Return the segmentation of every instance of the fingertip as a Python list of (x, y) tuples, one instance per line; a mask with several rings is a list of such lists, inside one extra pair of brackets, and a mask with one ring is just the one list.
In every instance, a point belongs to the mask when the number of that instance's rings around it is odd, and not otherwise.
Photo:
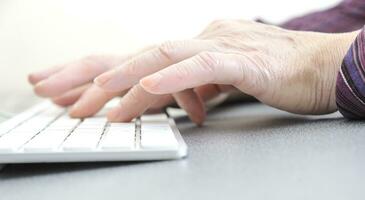
[(47, 94), (47, 85), (45, 81), (40, 81), (40, 82), (36, 84), (34, 88), (34, 92), (38, 95), (42, 97), (47, 97), (46, 92)]
[(139, 84), (141, 85), (143, 89), (150, 93), (155, 94), (163, 94), (160, 87), (160, 82), (162, 78), (163, 77), (159, 74), (155, 74), (144, 78), (140, 80)]
[(199, 106), (194, 112), (195, 113), (190, 113), (190, 115), (188, 116), (190, 116), (192, 121), (199, 126), (202, 126), (206, 118), (206, 114), (204, 106), (205, 105), (199, 102), (200, 105)]
[(116, 73), (114, 68), (113, 70), (106, 72), (96, 77), (93, 81), (95, 84), (95, 85), (104, 90), (108, 90), (114, 91), (115, 89), (115, 83), (114, 85), (113, 80), (114, 78)]
[(79, 106), (73, 106), (69, 109), (68, 113), (70, 117), (75, 118), (81, 118), (91, 116), (87, 113), (83, 112), (82, 108), (81, 110)]
[(71, 105), (62, 98), (52, 98), (52, 102), (57, 105), (63, 107), (64, 107)]
[(72, 117), (78, 118), (89, 117), (93, 115), (94, 113), (89, 110), (91, 109), (87, 109), (87, 106), (84, 101), (81, 100), (83, 99), (80, 99), (70, 108), (68, 114)]
[(196, 114), (190, 119), (198, 126), (203, 126), (203, 124), (205, 120), (206, 116), (205, 112), (197, 114)]
[(107, 118), (109, 122), (119, 122), (118, 117), (119, 117), (119, 113), (118, 109), (115, 108), (111, 110), (107, 113)]
[(33, 85), (37, 83), (38, 81), (37, 76), (35, 74), (31, 73), (32, 74), (28, 74), (27, 79), (28, 77), (28, 82)]
[(89, 101), (87, 101), (91, 99), (87, 97), (87, 92), (91, 90), (89, 89), (87, 89), (78, 99), (74, 101), (74, 104), (70, 107), (69, 111), (69, 115), (75, 117), (85, 117), (93, 115), (92, 109), (88, 108), (90, 107)]
[(116, 108), (115, 108), (111, 110), (107, 113), (107, 118), (109, 122), (129, 122), (134, 119), (132, 118), (134, 117), (127, 115), (123, 115), (123, 114), (117, 106)]
[(79, 113), (73, 109), (72, 108), (68, 111), (68, 115), (73, 118), (77, 118), (80, 117)]
[(104, 74), (100, 75), (93, 80), (93, 81), (97, 86), (102, 87), (110, 78)]

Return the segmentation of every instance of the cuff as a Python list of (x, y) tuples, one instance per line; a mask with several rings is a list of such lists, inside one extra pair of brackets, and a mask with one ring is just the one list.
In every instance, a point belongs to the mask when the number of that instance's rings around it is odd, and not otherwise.
[(344, 117), (352, 119), (365, 119), (365, 26), (357, 37), (353, 44), (352, 44), (343, 61), (339, 72), (337, 77), (336, 90), (336, 102), (338, 109)]

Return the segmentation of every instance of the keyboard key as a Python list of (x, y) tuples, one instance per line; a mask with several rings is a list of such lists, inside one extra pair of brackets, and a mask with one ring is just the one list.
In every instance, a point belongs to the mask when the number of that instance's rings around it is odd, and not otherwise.
[(107, 119), (104, 117), (93, 117), (91, 118), (87, 118), (83, 120), (83, 123), (86, 124), (103, 124), (107, 123)]
[(92, 131), (78, 130), (76, 129), (66, 140), (62, 147), (64, 151), (80, 151), (93, 150), (96, 148), (102, 134), (102, 131)]
[(155, 122), (153, 121), (159, 122), (163, 122), (168, 120), (168, 118), (166, 114), (162, 113), (160, 114), (156, 114), (142, 115), (141, 117), (141, 121), (144, 122)]
[(49, 103), (47, 102), (35, 106), (28, 110), (15, 116), (12, 118), (0, 124), (0, 136), (5, 134), (9, 132), (9, 131), (13, 129), (18, 125), (25, 122), (30, 118), (39, 112), (45, 109), (46, 106), (49, 106)]
[(113, 129), (128, 130), (133, 130), (131, 129), (135, 130), (135, 123), (111, 123), (110, 122), (109, 127)]
[(177, 148), (178, 144), (173, 132), (171, 128), (168, 123), (142, 123), (141, 128), (141, 147), (144, 148), (151, 148), (155, 149), (166, 148)]
[(0, 136), (5, 134), (7, 133), (19, 124), (19, 121), (13, 120), (9, 120), (7, 121), (6, 121), (0, 124)]
[(51, 106), (47, 109), (39, 114), (38, 116), (47, 116), (55, 118), (56, 117), (62, 114), (63, 113), (65, 113), (65, 109), (57, 106), (51, 105), (53, 106)]
[(125, 124), (125, 126), (115, 127), (111, 127), (104, 133), (103, 140), (102, 138), (100, 145), (99, 143), (99, 147), (105, 150), (106, 150), (129, 149), (134, 148), (135, 140), (135, 128), (134, 124), (128, 124), (130, 125)]
[(54, 118), (48, 117), (38, 117), (29, 120), (16, 127), (13, 131), (27, 131), (31, 130), (36, 132), (40, 132), (43, 129), (54, 120)]
[(31, 131), (24, 131), (20, 132), (11, 132), (7, 134), (6, 134), (0, 138), (0, 152), (10, 152), (15, 151), (18, 149), (28, 141), (35, 135), (37, 134), (37, 132)]
[(99, 130), (100, 129), (104, 129), (105, 124), (88, 124), (82, 123), (76, 128), (81, 129), (95, 129)]
[(74, 129), (81, 121), (80, 119), (75, 119), (67, 117), (63, 117), (63, 116), (54, 121), (48, 128), (47, 126), (46, 130), (59, 130), (70, 131)]
[(44, 131), (37, 135), (29, 142), (24, 146), (24, 151), (29, 152), (44, 152), (56, 150), (63, 142), (69, 134), (69, 132), (66, 132), (61, 130), (55, 131)]

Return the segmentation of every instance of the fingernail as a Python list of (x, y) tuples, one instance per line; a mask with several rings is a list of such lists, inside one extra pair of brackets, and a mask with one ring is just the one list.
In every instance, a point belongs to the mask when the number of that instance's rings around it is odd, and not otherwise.
[(35, 81), (35, 76), (32, 72), (31, 74), (28, 74), (28, 82), (32, 83), (31, 84), (35, 83), (34, 79)]
[(44, 83), (45, 85), (45, 81), (44, 80), (39, 82), (34, 86), (39, 88), (43, 87)]
[(150, 90), (153, 89), (151, 90), (157, 89), (157, 88), (159, 85), (162, 78), (162, 75), (158, 73), (155, 74), (150, 76), (149, 76), (141, 80), (141, 85), (145, 88)]
[(104, 85), (110, 80), (112, 76), (111, 73), (105, 73), (107, 74), (103, 74), (99, 76), (94, 79), (94, 83), (99, 86), (103, 86)]
[(40, 96), (43, 96), (41, 97), (45, 96), (44, 91), (44, 87), (46, 84), (46, 82), (44, 81), (42, 81), (38, 83), (34, 86), (34, 92)]
[(77, 115), (77, 111), (78, 112), (80, 107), (80, 103), (78, 102), (77, 102), (70, 108), (69, 113), (69, 114), (73, 116)]
[(107, 117), (108, 121), (113, 122), (117, 122), (119, 117), (119, 113), (120, 113), (118, 109), (114, 108), (115, 109), (110, 110), (107, 115)]

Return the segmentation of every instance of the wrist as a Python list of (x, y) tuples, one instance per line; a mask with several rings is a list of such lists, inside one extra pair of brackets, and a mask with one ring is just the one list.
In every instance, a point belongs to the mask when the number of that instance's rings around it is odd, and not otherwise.
[(321, 87), (326, 89), (327, 87), (328, 91), (320, 91), (324, 94), (328, 94), (328, 100), (323, 99), (323, 101), (327, 101), (327, 112), (332, 112), (337, 110), (335, 90), (336, 86), (337, 76), (344, 58), (349, 49), (351, 45), (355, 40), (359, 32), (358, 30), (353, 32), (337, 34), (328, 34), (327, 40), (323, 40), (323, 42), (321, 46), (320, 51), (317, 55), (317, 58), (321, 67), (323, 67), (322, 74), (322, 83), (328, 86)]
[(324, 54), (326, 54), (322, 57), (323, 61), (323, 62), (328, 63), (328, 65), (333, 67), (336, 74), (339, 70), (341, 66), (343, 60), (351, 45), (355, 40), (357, 36), (359, 33), (359, 31), (355, 31), (353, 32), (344, 33), (338, 34), (331, 34), (331, 36), (328, 41), (328, 42), (324, 48)]

